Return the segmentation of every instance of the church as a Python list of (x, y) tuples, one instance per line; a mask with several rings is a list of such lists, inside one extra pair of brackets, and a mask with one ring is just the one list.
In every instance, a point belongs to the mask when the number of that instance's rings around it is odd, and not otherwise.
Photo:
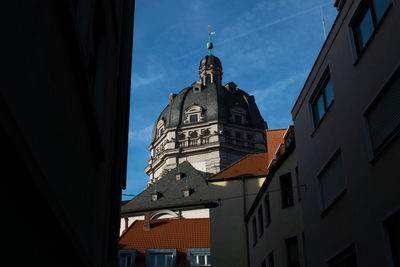
[[(156, 120), (153, 128), (151, 142), (149, 149), (151, 154), (145, 171), (150, 178), (144, 190), (131, 200), (123, 203), (121, 207), (120, 256), (122, 266), (211, 266), (210, 237), (210, 210), (220, 205), (220, 200), (209, 197), (208, 178), (213, 177), (226, 170), (237, 172), (237, 162), (250, 154), (259, 156), (247, 157), (245, 161), (252, 162), (252, 169), (245, 175), (251, 175), (252, 171), (258, 172), (256, 182), (249, 193), (255, 195), (260, 187), (268, 170), (267, 165), (272, 158), (268, 156), (267, 125), (260, 113), (253, 96), (238, 88), (234, 82), (222, 83), (223, 72), (222, 64), (219, 58), (211, 54), (212, 43), (208, 42), (209, 54), (201, 58), (198, 75), (200, 79), (177, 93), (169, 93), (169, 103)], [(274, 140), (275, 150), (284, 134), (284, 128)], [(250, 160), (257, 157), (260, 160)]]

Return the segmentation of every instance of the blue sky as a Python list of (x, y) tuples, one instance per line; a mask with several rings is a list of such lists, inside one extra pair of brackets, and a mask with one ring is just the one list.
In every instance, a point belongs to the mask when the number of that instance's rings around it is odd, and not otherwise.
[[(240, 88), (254, 96), (263, 117), (267, 122), (270, 129), (285, 128), (292, 123), (290, 112), (324, 41), (324, 35), (321, 18), (321, 6), (327, 34), (338, 12), (333, 6), (333, 0), (179, 0), (136, 0), (134, 34), (132, 79), (128, 158), (127, 187), (123, 194), (137, 194), (142, 191), (148, 180), (148, 176), (144, 172), (150, 154), (147, 149), (150, 142), (152, 128), (158, 116), (168, 103), (168, 96), (170, 92), (177, 93), (198, 79), (198, 68), (201, 58), (207, 54), (206, 43), (208, 39), (208, 24), (216, 33), (213, 37), (214, 48), (212, 53), (220, 58), (223, 68), (223, 84), (234, 81)], [(123, 199), (131, 199), (123, 195)]]

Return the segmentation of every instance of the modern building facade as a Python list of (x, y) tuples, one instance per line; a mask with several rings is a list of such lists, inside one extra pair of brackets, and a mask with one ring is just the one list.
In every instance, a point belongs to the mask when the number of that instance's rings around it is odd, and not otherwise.
[(303, 217), (301, 203), (302, 194), (304, 194), (304, 187), (299, 183), (297, 169), (297, 162), (293, 126), (289, 126), (283, 137), (283, 142), (275, 152), (276, 156), (269, 164), (266, 178), (247, 214), (245, 220), (249, 238), (248, 243), (249, 250), (250, 266), (275, 267), (300, 266), (307, 266), (305, 258), (303, 230)]
[(121, 192), (125, 185), (131, 74), (134, 1), (48, 1), (19, 3), (12, 1), (3, 2), (0, 9), (2, 38), (1, 54), (3, 69), (0, 90), (0, 128), (2, 185), (3, 251), (2, 261), (27, 266), (117, 266)]
[(400, 215), (400, 177), (397, 166), (400, 156), (399, 121), (400, 91), (400, 0), (347, 0), (335, 1), (339, 13), (293, 108), (292, 113), (295, 128), (297, 158), (300, 182), (305, 184), (307, 189), (302, 198), (305, 238), (308, 266), (400, 266), (400, 239), (399, 235)]

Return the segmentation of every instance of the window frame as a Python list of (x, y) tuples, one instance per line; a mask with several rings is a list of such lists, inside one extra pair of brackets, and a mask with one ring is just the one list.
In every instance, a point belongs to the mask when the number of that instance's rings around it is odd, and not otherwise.
[(253, 246), (255, 246), (256, 245), (258, 240), (257, 227), (257, 221), (256, 217), (257, 217), (255, 214), (252, 220), (252, 225), (253, 241)]
[[(309, 101), (309, 105), (312, 129), (311, 135), (313, 135), (319, 127), (329, 111), (333, 105), (335, 101), (335, 96), (333, 82), (329, 64), (325, 68), (325, 69), (322, 73), (316, 86), (311, 96)], [(314, 107), (317, 103), (320, 97), (321, 95), (323, 98), (324, 109), (324, 113), (320, 117), (318, 121), (315, 120), (315, 112)], [(330, 80), (332, 92), (332, 100), (327, 106), (326, 102), (325, 91), (326, 86), (329, 82)]]
[[(318, 190), (320, 209), (321, 210), (320, 215), (323, 216), (327, 210), (329, 210), (341, 197), (343, 195), (347, 192), (347, 187), (348, 189), (346, 174), (344, 166), (344, 159), (341, 147), (340, 145), (328, 158), (328, 159), (322, 166), (322, 167), (317, 173), (316, 177), (318, 186)], [(336, 158), (338, 156), (340, 156), (342, 165), (344, 182), (344, 187), (335, 197), (330, 203), (324, 206), (323, 200), (322, 195), (323, 197), (321, 186), (320, 177), (324, 174), (331, 164)]]
[[(358, 6), (355, 10), (351, 16), (351, 19), (348, 25), (348, 29), (350, 42), (352, 50), (353, 58), (353, 65), (356, 65), (361, 57), (367, 49), (367, 48), (374, 38), (375, 35), (383, 21), (387, 15), (393, 4), (393, 0), (390, 2), (379, 21), (377, 19), (376, 12), (374, 6), (373, 0), (360, 0)], [(370, 10), (373, 26), (372, 32), (365, 43), (360, 49), (360, 42), (357, 38), (357, 29), (359, 25), (367, 10)]]
[[(331, 256), (325, 261), (327, 266), (332, 267), (330, 262), (334, 261), (336, 257), (337, 258), (343, 257), (342, 253), (343, 254), (345, 254), (347, 250), (351, 249), (352, 247), (354, 250), (354, 252), (356, 256), (356, 260), (358, 255), (357, 251), (357, 247), (354, 241), (351, 241), (351, 242), (347, 244), (337, 251), (335, 252), (333, 256)], [(357, 266), (358, 264), (358, 259), (357, 261)]]
[[(281, 209), (285, 209), (291, 207), (295, 205), (294, 195), (293, 188), (292, 173), (290, 172), (283, 174), (279, 176), (280, 189), (281, 193)], [(285, 177), (289, 177), (290, 179), (290, 184), (291, 184), (290, 188), (292, 199), (292, 203), (284, 203), (284, 195), (283, 193), (284, 191), (282, 187), (282, 179), (287, 178)]]
[[(187, 265), (190, 266), (211, 266), (211, 257), (210, 248), (187, 248)], [(192, 265), (191, 261), (192, 257), (195, 254), (208, 254), (209, 258), (210, 258), (210, 262), (205, 265)]]
[(377, 94), (373, 97), (372, 101), (368, 104), (362, 113), (362, 119), (365, 136), (367, 144), (368, 158), (372, 164), (379, 156), (388, 146), (400, 133), (400, 124), (395, 127), (388, 135), (380, 145), (374, 150), (372, 141), (372, 137), (370, 133), (368, 124), (367, 115), (371, 110), (379, 101), (391, 87), (396, 80), (396, 78), (400, 80), (400, 63), (384, 82), (380, 89), (379, 89)]
[(260, 229), (258, 234), (260, 239), (261, 237), (264, 233), (264, 221), (263, 208), (262, 203), (257, 210), (258, 218), (257, 220), (259, 225), (258, 229), (259, 228)]
[(291, 240), (296, 240), (297, 248), (297, 253), (298, 263), (300, 267), (301, 265), (301, 256), (300, 252), (299, 237), (298, 239), (297, 235), (291, 235), (293, 236), (289, 236), (284, 240), (285, 246), (286, 256), (287, 266), (290, 267), (292, 263), (290, 261), (290, 255), (289, 251), (288, 242)]
[(145, 259), (146, 263), (145, 266), (147, 267), (151, 267), (151, 262), (150, 258), (152, 254), (164, 254), (164, 255), (168, 254), (172, 254), (173, 257), (172, 258), (173, 263), (172, 266), (176, 266), (176, 256), (177, 252), (175, 248), (147, 248), (146, 251)]
[[(265, 224), (265, 228), (269, 228), (268, 227), (271, 223), (272, 219), (271, 218), (271, 212), (270, 197), (269, 192), (267, 192), (265, 197), (264, 198), (264, 205), (265, 221), (264, 219)], [(268, 221), (267, 219), (268, 217)]]
[[(135, 249), (126, 249), (124, 250), (119, 250), (119, 264), (118, 266), (122, 267), (126, 267), (131, 266), (131, 267), (135, 266), (135, 262), (137, 253), (137, 250)], [(130, 254), (132, 258), (132, 260), (131, 265), (122, 265), (121, 262), (122, 264), (121, 259), (121, 255), (123, 254)]]

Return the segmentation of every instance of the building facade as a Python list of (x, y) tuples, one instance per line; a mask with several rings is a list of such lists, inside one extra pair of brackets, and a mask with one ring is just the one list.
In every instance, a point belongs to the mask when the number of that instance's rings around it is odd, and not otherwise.
[(249, 266), (251, 261), (250, 257), (248, 244), (249, 236), (246, 228), (245, 217), (251, 206), (268, 173), (268, 164), (275, 156), (275, 151), (283, 141), (282, 139), (285, 129), (279, 130), (268, 130), (266, 135), (268, 143), (267, 145), (268, 149), (274, 152), (269, 153), (249, 154), (223, 170), (207, 179), (210, 199), (217, 202), (218, 206), (210, 210), (210, 225), (212, 262), (213, 266)]
[(134, 1), (48, 1), (19, 3), (10, 1), (1, 3), (2, 62), (5, 67), (0, 84), (0, 128), (2, 184), (3, 222), (3, 262), (11, 262), (15, 265), (38, 266), (117, 266), (121, 192), (125, 186), (130, 94)]
[(303, 229), (303, 217), (301, 201), (302, 195), (305, 191), (303, 186), (299, 182), (297, 168), (297, 162), (293, 127), (291, 125), (286, 132), (283, 137), (284, 142), (279, 146), (275, 153), (277, 158), (270, 161), (266, 178), (247, 214), (245, 220), (249, 238), (248, 243), (249, 250), (250, 266), (263, 267), (268, 267), (307, 266), (305, 257)]
[(400, 71), (400, 0), (374, 0), (368, 1), (342, 0), (334, 2), (339, 13), (298, 98), (292, 110), (297, 146), (297, 157), (300, 182), (306, 185), (307, 191), (302, 197), (305, 238), (308, 266), (400, 266), (399, 234), (400, 216), (400, 181), (397, 166), (400, 156), (399, 121)]

